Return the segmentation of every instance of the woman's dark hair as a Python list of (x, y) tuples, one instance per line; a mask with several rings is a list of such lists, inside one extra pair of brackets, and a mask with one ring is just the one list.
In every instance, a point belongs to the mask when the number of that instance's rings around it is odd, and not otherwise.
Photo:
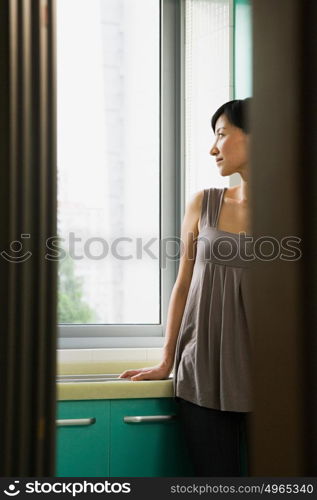
[(218, 119), (222, 114), (225, 114), (230, 123), (237, 127), (241, 128), (245, 133), (249, 133), (249, 114), (251, 98), (247, 98), (242, 100), (238, 99), (236, 100), (232, 100), (224, 104), (216, 110), (211, 119), (211, 125), (214, 132), (215, 132), (215, 126)]

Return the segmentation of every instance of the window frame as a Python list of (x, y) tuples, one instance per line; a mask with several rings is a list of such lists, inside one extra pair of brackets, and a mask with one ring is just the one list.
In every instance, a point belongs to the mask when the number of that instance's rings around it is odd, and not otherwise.
[[(160, 0), (160, 240), (180, 236), (181, 216), (184, 206), (184, 128), (183, 124), (184, 108), (183, 99), (184, 93), (183, 89), (184, 79), (182, 73), (183, 44), (184, 2), (180, 0)], [(165, 268), (160, 267), (160, 316), (161, 320), (159, 324), (80, 324), (58, 324), (58, 349), (80, 349), (103, 348), (156, 347), (163, 347), (169, 299), (177, 274), (178, 260), (167, 259)]]

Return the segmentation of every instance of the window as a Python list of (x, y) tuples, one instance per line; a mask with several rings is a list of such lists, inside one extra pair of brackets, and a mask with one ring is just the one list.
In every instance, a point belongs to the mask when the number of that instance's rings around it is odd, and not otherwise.
[[(141, 344), (146, 345), (145, 337), (153, 340), (147, 345), (161, 345), (168, 300), (175, 278), (176, 261), (172, 258), (166, 260), (166, 249), (161, 242), (175, 236), (177, 231), (176, 207), (177, 131), (174, 105), (178, 79), (177, 46), (178, 3), (153, 0), (57, 0), (57, 51), (58, 189), (59, 275), (59, 297), (60, 347), (95, 347), (123, 345), (134, 345), (138, 336)], [(165, 67), (170, 72), (166, 77)]]
[(210, 187), (222, 187), (228, 185), (228, 178), (221, 177), (214, 162), (209, 153), (214, 140), (214, 136), (211, 126), (211, 116), (220, 105), (234, 98), (233, 63), (233, 0), (186, 0), (185, 39), (185, 94), (186, 98), (185, 119), (186, 140), (185, 138), (186, 160), (185, 166), (186, 172), (186, 201), (198, 190)]

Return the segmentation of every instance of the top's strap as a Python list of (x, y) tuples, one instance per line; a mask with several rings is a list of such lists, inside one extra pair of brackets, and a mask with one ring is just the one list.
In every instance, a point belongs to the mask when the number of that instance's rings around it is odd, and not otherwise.
[(220, 213), (223, 196), (226, 188), (210, 188), (204, 190), (201, 213), (200, 221), (200, 226), (201, 228), (205, 226), (210, 227), (217, 227), (219, 217)]

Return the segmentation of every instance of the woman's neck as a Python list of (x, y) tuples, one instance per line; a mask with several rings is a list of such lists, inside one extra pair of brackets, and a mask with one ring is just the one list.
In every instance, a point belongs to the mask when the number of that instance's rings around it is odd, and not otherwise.
[(249, 197), (249, 188), (247, 180), (246, 182), (242, 177), (239, 192), (239, 201), (242, 203), (248, 203)]

